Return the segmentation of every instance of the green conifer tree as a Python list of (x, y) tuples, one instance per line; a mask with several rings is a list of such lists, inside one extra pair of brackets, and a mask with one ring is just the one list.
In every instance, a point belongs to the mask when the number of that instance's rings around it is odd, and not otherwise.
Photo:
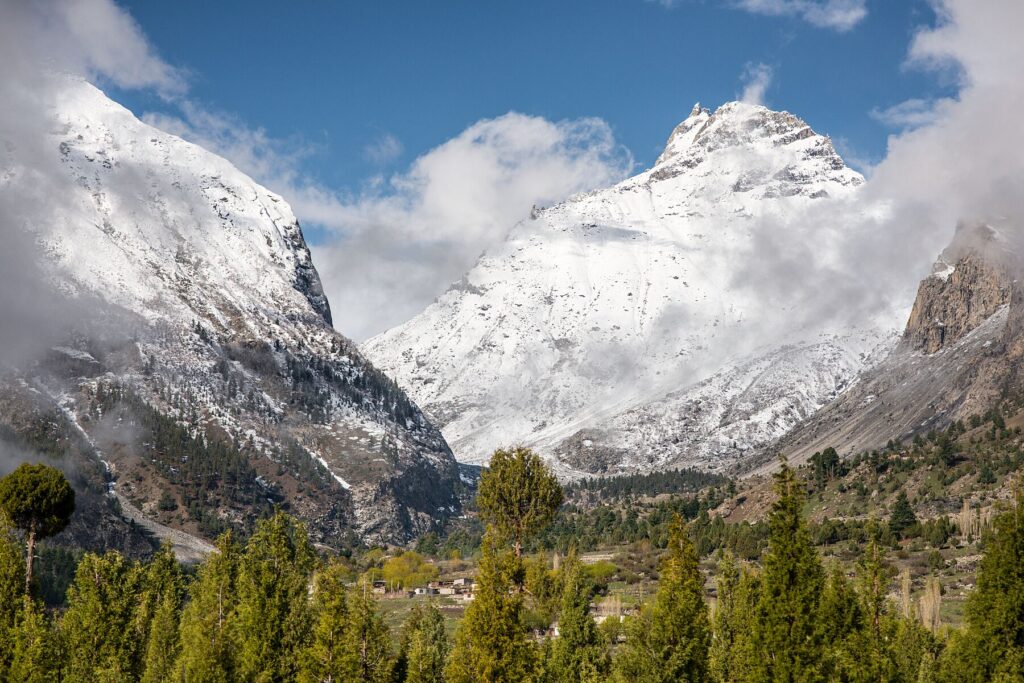
[(764, 569), (760, 599), (755, 615), (751, 638), (755, 656), (750, 663), (754, 681), (822, 681), (823, 647), (819, 622), (819, 604), (825, 582), (821, 561), (812, 545), (802, 514), (803, 487), (794, 470), (783, 461), (780, 471), (775, 476), (776, 500), (773, 504), (769, 522), (769, 545), (763, 561)]
[(559, 637), (553, 641), (551, 654), (548, 661), (550, 672), (548, 679), (557, 683), (588, 683), (605, 680), (609, 670), (610, 661), (607, 647), (590, 613), (590, 604), (595, 588), (584, 572), (576, 551), (572, 550), (561, 567), (562, 596), (558, 619)]
[(19, 541), (4, 523), (0, 520), (0, 680), (3, 680), (10, 664), (15, 647), (15, 631), (20, 619), (21, 609), (25, 602), (22, 598), (24, 591), (25, 564)]
[(483, 680), (492, 683), (530, 683), (538, 679), (536, 656), (533, 645), (528, 641), (523, 619), (523, 600), (521, 592), (514, 590), (522, 570), (521, 560), (511, 553), (496, 548), (496, 541), (490, 532), (484, 536), (477, 580), (478, 589), (460, 624), (446, 670), (447, 683), (476, 683)]
[(405, 683), (444, 683), (444, 671), (449, 650), (449, 644), (443, 616), (436, 606), (431, 604), (424, 608), (418, 608), (416, 616), (410, 618), (407, 628), (407, 645), (403, 649)]
[[(48, 683), (60, 679), (62, 664), (61, 649), (56, 641), (56, 636), (47, 620), (41, 607), (29, 599), (24, 597), (19, 620), (13, 634), (14, 642), (13, 656), (7, 675), (3, 680), (22, 683)], [(19, 589), (24, 588), (19, 583)]]
[(718, 565), (716, 580), (716, 606), (713, 622), (713, 637), (709, 655), (709, 665), (714, 679), (720, 681), (732, 681), (731, 664), (731, 657), (736, 638), (737, 592), (741, 576), (740, 569), (732, 553), (727, 550)]
[(707, 604), (704, 599), (704, 578), (699, 568), (697, 554), (680, 518), (676, 517), (669, 529), (668, 555), (660, 569), (658, 590), (653, 603), (645, 608), (639, 617), (629, 624), (626, 643), (616, 662), (617, 680), (640, 683), (653, 682), (695, 682), (707, 680), (709, 673), (709, 651), (711, 635)]
[(298, 679), (301, 683), (340, 683), (345, 680), (346, 671), (344, 659), (346, 643), (345, 635), (349, 614), (346, 582), (349, 576), (349, 569), (335, 559), (315, 574), (312, 610), (313, 622), (312, 635), (302, 654)]
[(890, 515), (889, 526), (890, 531), (898, 538), (902, 537), (910, 530), (916, 527), (918, 522), (915, 514), (905, 491), (901, 490), (898, 495), (896, 500), (893, 505)]
[(26, 533), (26, 550), (25, 594), (30, 594), (32, 583), (35, 542), (60, 532), (67, 526), (75, 508), (75, 493), (61, 470), (46, 465), (24, 463), (0, 480), (0, 506), (10, 523)]
[(392, 656), (392, 644), (389, 631), (381, 616), (377, 611), (375, 601), (365, 585), (352, 591), (348, 599), (348, 618), (344, 633), (344, 640), (342, 652), (342, 670), (344, 674), (344, 681), (354, 683), (391, 683), (394, 666), (394, 660)]
[(550, 523), (563, 500), (563, 491), (556, 478), (541, 458), (529, 449), (520, 447), (510, 450), (498, 450), (493, 454), (487, 471), (482, 475), (478, 489), (477, 502), (481, 519), (497, 534), (511, 542), (516, 556), (520, 558), (524, 542)]
[(185, 681), (207, 683), (227, 683), (234, 680), (235, 658), (229, 634), (232, 623), (236, 599), (235, 586), (239, 556), (239, 550), (230, 533), (226, 533), (217, 540), (217, 551), (209, 556), (199, 568), (197, 577), (190, 587), (190, 600), (182, 612), (180, 628), (181, 653), (177, 667), (178, 676)]
[(146, 566), (141, 598), (134, 625), (140, 641), (145, 643), (145, 647), (140, 674), (143, 683), (157, 683), (168, 680), (173, 676), (180, 649), (179, 626), (180, 613), (184, 598), (184, 584), (180, 566), (169, 545), (165, 544)]
[(143, 650), (133, 626), (143, 574), (139, 566), (114, 551), (101, 556), (89, 553), (84, 555), (78, 566), (74, 581), (68, 592), (68, 607), (60, 622), (60, 630), (67, 654), (67, 670), (64, 680), (70, 683), (92, 683), (98, 680), (133, 680)]
[(1024, 499), (1019, 497), (1013, 510), (997, 518), (994, 524), (994, 534), (987, 546), (979, 567), (976, 589), (968, 596), (965, 613), (967, 627), (950, 645), (941, 656), (939, 680), (960, 683), (980, 683), (984, 681), (1024, 681)]
[(236, 587), (238, 601), (235, 607), (235, 617), (231, 631), (234, 643), (238, 677), (256, 683), (264, 681), (291, 680), (296, 677), (301, 646), (308, 641), (311, 626), (307, 586), (315, 561), (315, 554), (302, 524), (282, 512), (258, 523), (239, 560)]

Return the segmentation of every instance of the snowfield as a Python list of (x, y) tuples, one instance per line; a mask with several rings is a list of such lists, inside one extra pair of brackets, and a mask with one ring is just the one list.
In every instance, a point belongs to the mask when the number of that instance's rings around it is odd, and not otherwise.
[(774, 229), (801, 218), (812, 204), (854, 201), (864, 178), (844, 164), (828, 139), (791, 114), (733, 101), (712, 112), (698, 105), (674, 131), (655, 166), (612, 187), (581, 195), (542, 210), (513, 228), (505, 241), (486, 252), (470, 272), (415, 318), (366, 342), (362, 348), (372, 362), (396, 379), (439, 426), (459, 460), (484, 463), (495, 447), (519, 443), (538, 447), (566, 477), (585, 472), (637, 471), (685, 465), (720, 470), (772, 441), (847, 388), (861, 370), (885, 355), (896, 339), (892, 329), (866, 322), (838, 329), (786, 329), (783, 311), (765, 310), (756, 289), (738, 281), (759, 230)]

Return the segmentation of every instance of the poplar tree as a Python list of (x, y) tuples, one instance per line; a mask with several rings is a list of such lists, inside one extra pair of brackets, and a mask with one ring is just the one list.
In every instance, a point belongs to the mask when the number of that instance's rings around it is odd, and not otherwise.
[(751, 639), (756, 656), (751, 660), (753, 680), (787, 682), (822, 680), (821, 665), (824, 650), (819, 625), (819, 604), (825, 582), (821, 562), (812, 544), (802, 515), (803, 487), (794, 470), (783, 461), (780, 471), (775, 475), (775, 491), (777, 498), (772, 507), (769, 522), (769, 543), (763, 562), (764, 566), (760, 598), (754, 617)]
[(315, 574), (312, 606), (313, 624), (311, 639), (303, 651), (298, 679), (301, 683), (340, 683), (346, 680), (345, 657), (345, 633), (348, 623), (349, 612), (346, 581), (349, 575), (348, 568), (335, 559)]
[(237, 675), (244, 680), (256, 682), (294, 679), (297, 674), (298, 655), (310, 632), (307, 582), (315, 562), (315, 554), (302, 523), (279, 511), (270, 518), (259, 521), (239, 560), (236, 584), (237, 602), (232, 630), (237, 664)]
[(616, 663), (618, 680), (642, 683), (694, 682), (707, 680), (709, 673), (709, 651), (711, 635), (707, 604), (704, 599), (704, 578), (699, 568), (697, 554), (681, 519), (677, 516), (670, 526), (667, 557), (660, 567), (658, 590), (652, 604), (644, 609), (638, 618), (630, 621), (627, 633), (627, 642)]
[(610, 664), (607, 648), (590, 612), (590, 604), (594, 591), (594, 586), (584, 572), (574, 548), (566, 559), (561, 569), (562, 598), (558, 617), (559, 635), (552, 645), (549, 679), (560, 683), (587, 683), (605, 680)]
[(976, 588), (968, 597), (965, 609), (966, 629), (958, 635), (943, 654), (940, 664), (940, 680), (961, 683), (1017, 681), (1024, 680), (1024, 501), (1019, 494), (1015, 507), (995, 520), (993, 537), (987, 546), (979, 567)]
[(483, 680), (492, 683), (529, 683), (538, 679), (537, 663), (533, 645), (528, 641), (523, 618), (523, 593), (514, 589), (518, 584), (522, 568), (522, 562), (515, 554), (495, 548), (496, 542), (490, 532), (484, 536), (477, 580), (478, 586), (475, 598), (466, 610), (458, 630), (446, 670), (447, 683), (476, 683)]
[(178, 675), (187, 681), (199, 681), (203, 683), (227, 683), (234, 680), (235, 656), (229, 635), (236, 600), (235, 583), (239, 558), (239, 549), (229, 531), (217, 540), (217, 551), (208, 556), (199, 568), (197, 577), (190, 587), (190, 599), (182, 613), (180, 629), (181, 655), (177, 667)]

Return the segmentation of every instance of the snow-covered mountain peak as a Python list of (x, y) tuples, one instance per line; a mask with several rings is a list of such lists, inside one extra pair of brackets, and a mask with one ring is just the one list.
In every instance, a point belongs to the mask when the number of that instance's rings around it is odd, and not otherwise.
[[(609, 470), (689, 464), (718, 466), (783, 431), (845, 386), (871, 354), (873, 336), (854, 330), (794, 330), (778, 323), (784, 311), (766, 311), (752, 288), (737, 284), (760, 231), (803, 219), (812, 204), (851, 198), (864, 179), (845, 165), (828, 140), (792, 114), (732, 101), (712, 112), (698, 104), (676, 129), (655, 166), (614, 186), (583, 194), (539, 211), (512, 229), (504, 242), (488, 249), (468, 275), (416, 318), (369, 341), (363, 347), (369, 358), (392, 374), (435, 419), (460, 459), (483, 462), (494, 448), (519, 442), (533, 445), (576, 469)], [(667, 422), (652, 441), (629, 446), (593, 431), (597, 425), (632, 424), (637, 420)], [(715, 411), (708, 410), (705, 393), (722, 384), (715, 376), (739, 383)], [(783, 354), (792, 373), (767, 372)], [(791, 391), (797, 385), (805, 387), (797, 401)], [(694, 411), (685, 420), (679, 410)]]
[(855, 187), (863, 183), (862, 176), (846, 166), (828, 137), (817, 134), (805, 121), (785, 111), (774, 111), (763, 106), (734, 101), (722, 105), (712, 113), (698, 103), (687, 118), (672, 133), (663, 152), (645, 178), (657, 182), (685, 175), (700, 177), (714, 175), (726, 191), (744, 192), (753, 191), (761, 198), (802, 195), (812, 197), (832, 196), (838, 189)]
[[(293, 506), (327, 543), (346, 527), (386, 541), (430, 529), (437, 519), (457, 511), (457, 467), (441, 435), (397, 386), (364, 359), (353, 343), (332, 329), (330, 310), (298, 222), (287, 203), (217, 155), (145, 123), (84, 80), (58, 78), (42, 109), (45, 119), (34, 138), (0, 139), (0, 206), (7, 224), (23, 229), (42, 250), (33, 256), (62, 301), (102, 302), (98, 309), (117, 311), (117, 325), (104, 324), (105, 316), (84, 312), (88, 327), (54, 349), (59, 356), (89, 360), (88, 365), (42, 381), (45, 363), (16, 368), (20, 380), (59, 402), (60, 411), (89, 431), (99, 397), (125, 393), (137, 413), (140, 405), (176, 420), (191, 434), (233, 450), (250, 485)], [(118, 492), (144, 480), (149, 487), (134, 494), (141, 509), (156, 503), (146, 497), (175, 484), (175, 468), (162, 474), (146, 469), (153, 457), (146, 442), (133, 441), (104, 460), (117, 475)], [(254, 503), (210, 511), (240, 519), (252, 512)], [(12, 385), (0, 374), (0, 402), (6, 399)]]

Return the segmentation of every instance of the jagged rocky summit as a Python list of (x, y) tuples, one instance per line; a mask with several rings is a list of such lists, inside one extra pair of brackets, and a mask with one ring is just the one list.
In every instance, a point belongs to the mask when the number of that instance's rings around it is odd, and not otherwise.
[(64, 341), (4, 375), (0, 415), (6, 439), (30, 451), (38, 425), (53, 425), (51, 434), (37, 441), (59, 459), (64, 450), (94, 489), (105, 476), (126, 514), (206, 539), (227, 528), (249, 528), (255, 518), (277, 504), (306, 520), (317, 543), (338, 545), (354, 532), (369, 541), (404, 540), (459, 512), (459, 469), (442, 435), (398, 386), (366, 360), (355, 345), (332, 328), (330, 310), (298, 223), (286, 202), (212, 153), (145, 124), (86, 82), (68, 78), (53, 102), (51, 134), (43, 147), (53, 154), (48, 197), (31, 196), (18, 140), (7, 140), (0, 192), (23, 192), (29, 207), (21, 226), (45, 251), (40, 267), (63, 299), (94, 309)]
[(725, 470), (775, 439), (844, 391), (862, 369), (879, 360), (896, 340), (892, 330), (867, 323), (835, 329), (794, 329), (764, 333), (784, 312), (766, 311), (755, 290), (739, 281), (754, 257), (759, 230), (783, 229), (823, 202), (852, 202), (864, 178), (845, 165), (830, 141), (792, 114), (734, 101), (712, 112), (698, 105), (674, 131), (653, 167), (614, 186), (579, 195), (553, 207), (540, 209), (514, 227), (504, 242), (488, 250), (464, 277), (415, 318), (364, 343), (363, 352), (402, 385), (441, 429), (460, 461), (483, 463), (494, 448), (519, 442), (539, 448), (565, 475), (658, 469), (683, 465)]
[(1019, 281), (1021, 257), (1019, 248), (1006, 236), (1014, 234), (1013, 226), (993, 222), (960, 225), (950, 246), (939, 256), (932, 273), (921, 282), (901, 340), (884, 361), (863, 373), (856, 386), (787, 435), (776, 447), (798, 462), (829, 445), (846, 455), (884, 446), (890, 439), (901, 441), (931, 430), (946, 428), (954, 421), (982, 414), (1004, 398), (1019, 395), (1024, 357), (1024, 305)]

